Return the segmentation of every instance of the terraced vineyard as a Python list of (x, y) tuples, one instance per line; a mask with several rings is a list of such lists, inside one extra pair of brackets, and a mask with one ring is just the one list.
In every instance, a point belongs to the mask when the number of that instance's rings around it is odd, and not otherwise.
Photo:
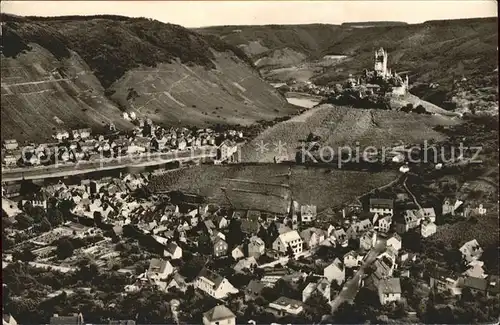
[[(305, 140), (310, 132), (321, 137), (321, 144), (335, 149), (345, 146), (355, 147), (359, 144), (361, 151), (368, 146), (374, 146), (379, 148), (386, 147), (401, 141), (405, 143), (419, 143), (426, 139), (444, 140), (446, 136), (432, 129), (438, 125), (452, 125), (459, 122), (455, 119), (440, 115), (421, 115), (394, 111), (357, 109), (346, 107), (339, 107), (331, 105), (321, 105), (300, 116), (278, 124), (266, 130), (242, 148), (242, 161), (263, 162), (272, 162), (274, 157), (278, 155), (277, 146), (280, 142), (289, 159), (294, 159), (297, 148), (301, 146), (301, 141)], [(265, 144), (267, 150), (261, 150)]]
[(250, 208), (278, 213), (286, 211), (288, 199), (292, 198), (302, 204), (316, 204), (320, 210), (339, 205), (393, 180), (397, 177), (398, 173), (391, 171), (375, 173), (352, 171), (343, 171), (314, 167), (292, 166), (288, 179), (289, 166), (277, 164), (263, 164), (261, 165), (233, 165), (221, 166), (205, 165), (173, 171), (154, 177), (150, 184), (150, 189), (154, 191), (169, 191), (178, 190), (207, 197), (209, 201), (245, 209)]

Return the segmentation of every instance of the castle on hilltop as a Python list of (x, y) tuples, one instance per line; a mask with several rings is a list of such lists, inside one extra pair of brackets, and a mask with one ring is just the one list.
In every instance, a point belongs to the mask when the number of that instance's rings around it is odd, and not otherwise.
[(400, 75), (395, 72), (393, 73), (389, 67), (388, 69), (388, 52), (381, 47), (381, 48), (374, 52), (374, 68), (371, 72), (365, 69), (363, 75), (356, 80), (350, 75), (348, 80), (348, 84), (350, 87), (365, 86), (371, 89), (385, 87), (390, 87), (390, 94), (397, 96), (402, 96), (408, 94), (409, 82), (408, 75), (403, 79)]
[(404, 80), (396, 72), (392, 73), (391, 69), (387, 69), (388, 56), (388, 52), (381, 48), (375, 51), (375, 58), (374, 67), (375, 77), (379, 77), (386, 81), (390, 83), (392, 87), (392, 93), (395, 95), (404, 95), (408, 92), (409, 82), (408, 75), (406, 75)]

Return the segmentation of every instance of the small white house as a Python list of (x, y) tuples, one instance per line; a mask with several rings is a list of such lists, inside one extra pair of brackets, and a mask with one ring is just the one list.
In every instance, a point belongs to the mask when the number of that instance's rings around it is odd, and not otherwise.
[(236, 316), (226, 306), (222, 305), (218, 305), (203, 314), (203, 325), (236, 325)]
[(437, 227), (435, 223), (429, 220), (424, 220), (421, 224), (421, 236), (425, 238), (426, 238), (436, 233), (437, 229)]
[(390, 278), (386, 279), (382, 279), (378, 284), (378, 291), (380, 302), (383, 305), (391, 302), (400, 301), (402, 292), (399, 278)]
[(330, 264), (330, 265), (325, 268), (323, 273), (324, 277), (328, 279), (329, 282), (336, 281), (340, 286), (345, 280), (345, 268), (342, 262), (337, 258)]

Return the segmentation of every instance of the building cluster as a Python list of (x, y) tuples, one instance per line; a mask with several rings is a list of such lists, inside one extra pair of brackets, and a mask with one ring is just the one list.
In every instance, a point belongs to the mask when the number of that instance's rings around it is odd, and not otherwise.
[(364, 70), (363, 74), (356, 79), (351, 74), (346, 82), (347, 88), (360, 89), (360, 87), (368, 88), (372, 93), (376, 93), (381, 87), (388, 86), (391, 88), (391, 94), (395, 96), (403, 96), (408, 93), (409, 83), (408, 74), (403, 78), (397, 73), (392, 71), (387, 67), (388, 59), (388, 52), (381, 48), (375, 52), (374, 68), (372, 71)]
[[(114, 242), (130, 237), (131, 232), (144, 243), (154, 256), (140, 274), (134, 274), (134, 268), (123, 267), (117, 271), (129, 274), (129, 283), (123, 287), (123, 295), (149, 288), (165, 291), (177, 290), (184, 293), (191, 286), (200, 293), (220, 301), (219, 305), (205, 312), (201, 321), (205, 324), (236, 324), (236, 315), (223, 304), (232, 295), (239, 294), (244, 296), (245, 301), (258, 301), (265, 288), (273, 288), (280, 279), (294, 285), (306, 281), (301, 298), (282, 296), (263, 307), (278, 318), (302, 314), (311, 297), (319, 293), (330, 304), (335, 300), (335, 287), (352, 286), (351, 275), (369, 266), (374, 270), (361, 279), (361, 284), (375, 291), (382, 305), (402, 300), (401, 278), (411, 276), (410, 271), (418, 256), (406, 250), (401, 236), (410, 231), (416, 231), (424, 238), (435, 235), (439, 218), (449, 215), (456, 216), (485, 215), (486, 209), (481, 205), (475, 207), (463, 201), (446, 198), (440, 207), (423, 205), (416, 208), (401, 208), (411, 201), (406, 193), (397, 193), (395, 198), (372, 197), (364, 204), (356, 200), (345, 205), (341, 211), (343, 221), (335, 223), (323, 219), (315, 205), (301, 204), (291, 198), (286, 199), (287, 208), (281, 213), (262, 212), (261, 207), (243, 208), (204, 203), (196, 196), (187, 195), (179, 202), (168, 196), (153, 195), (147, 198), (135, 195), (135, 191), (144, 187), (151, 181), (151, 173), (128, 174), (115, 178), (103, 178), (99, 180), (85, 180), (75, 186), (62, 183), (47, 186), (30, 197), (24, 198), (19, 209), (10, 199), (2, 197), (2, 207), (8, 218), (14, 219), (26, 205), (47, 209), (50, 201), (71, 202), (71, 213), (79, 222), (67, 221), (27, 240), (36, 258), (30, 262), (33, 266), (67, 272), (75, 271), (79, 257), (90, 255), (99, 267), (110, 266), (121, 257)], [(484, 273), (480, 259), (483, 252), (477, 240), (464, 243), (459, 250), (468, 269), (463, 274), (439, 273), (431, 277), (430, 285), (437, 290), (448, 291), (458, 295), (464, 287), (490, 295), (498, 295), (498, 278)], [(189, 280), (180, 270), (186, 253), (203, 255), (210, 261), (225, 260), (236, 274), (260, 274), (246, 285), (240, 286), (210, 267), (210, 263), (205, 264), (194, 278)], [(54, 260), (55, 240), (64, 237), (97, 239), (77, 249), (72, 256), (62, 260)], [(325, 248), (334, 252), (343, 251), (335, 256), (321, 257), (319, 274), (303, 271), (295, 271), (287, 265), (312, 257)], [(16, 239), (16, 231), (7, 228), (5, 235)], [(240, 235), (235, 243), (231, 236), (237, 226)], [(54, 317), (54, 325), (62, 318)], [(112, 232), (103, 232), (104, 225)], [(10, 259), (4, 255), (4, 264)]]
[[(72, 130), (71, 132), (64, 130), (59, 130), (52, 136), (58, 142), (41, 144), (31, 143), (22, 147), (15, 139), (4, 140), (2, 151), (2, 165), (7, 168), (46, 165), (50, 165), (58, 163), (71, 163), (85, 161), (98, 161), (99, 159), (142, 154), (147, 152), (158, 153), (164, 153), (189, 150), (206, 147), (219, 147), (224, 144), (219, 150), (218, 162), (225, 161), (236, 152), (236, 142), (243, 141), (243, 132), (231, 130), (221, 133), (216, 132), (210, 128), (188, 129), (183, 127), (171, 128), (165, 128), (154, 124), (150, 119), (146, 120), (139, 119), (134, 130), (127, 134), (117, 132), (110, 132), (106, 134), (93, 134), (89, 128)], [(109, 129), (114, 131), (114, 126)]]

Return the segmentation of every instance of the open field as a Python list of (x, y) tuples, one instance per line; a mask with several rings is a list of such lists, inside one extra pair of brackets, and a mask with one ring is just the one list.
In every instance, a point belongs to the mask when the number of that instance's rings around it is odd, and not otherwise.
[[(266, 130), (242, 148), (242, 161), (249, 162), (272, 162), (274, 157), (278, 155), (277, 145), (281, 142), (282, 148), (288, 156), (289, 160), (293, 160), (297, 149), (311, 132), (321, 137), (321, 144), (335, 149), (344, 146), (354, 147), (359, 143), (361, 151), (368, 146), (375, 146), (380, 148), (389, 146), (400, 141), (407, 143), (419, 143), (426, 139), (444, 140), (446, 136), (432, 129), (438, 125), (453, 125), (459, 121), (440, 115), (422, 115), (392, 111), (379, 110), (359, 109), (329, 105), (322, 105), (312, 109), (301, 115), (280, 123)], [(267, 150), (260, 150), (263, 143), (267, 145)]]
[[(283, 211), (286, 205), (284, 202), (290, 197), (302, 204), (316, 204), (319, 210), (339, 205), (375, 188), (388, 183), (398, 177), (398, 173), (391, 171), (375, 173), (353, 171), (335, 170), (325, 168), (298, 166), (291, 166), (291, 175), (288, 180), (289, 166), (278, 164), (258, 164), (252, 165), (241, 164), (221, 166), (204, 165), (191, 168), (176, 170), (154, 177), (150, 184), (150, 189), (168, 191), (178, 190), (208, 197), (208, 201), (240, 208), (247, 208), (259, 209), (278, 213)], [(221, 188), (226, 188), (226, 195)]]

